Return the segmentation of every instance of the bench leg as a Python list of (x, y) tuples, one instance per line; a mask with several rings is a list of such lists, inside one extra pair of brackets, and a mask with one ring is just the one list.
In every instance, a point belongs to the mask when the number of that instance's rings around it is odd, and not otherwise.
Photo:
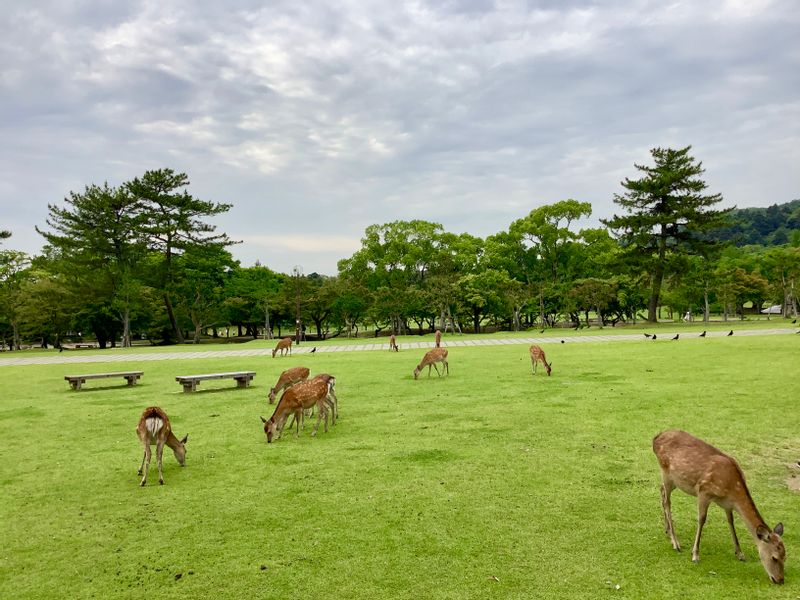
[(252, 379), (248, 377), (244, 377), (242, 378), (236, 378), (237, 383), (237, 387), (242, 388), (247, 388), (251, 380)]
[(76, 391), (81, 389), (81, 383), (85, 380), (72, 380), (69, 382), (73, 390), (77, 390)]
[(137, 376), (126, 376), (125, 378), (127, 381), (127, 385), (130, 386), (135, 385), (137, 382), (139, 377)]
[(189, 382), (184, 382), (183, 385), (184, 393), (191, 393), (196, 391), (197, 382), (196, 381), (193, 381)]

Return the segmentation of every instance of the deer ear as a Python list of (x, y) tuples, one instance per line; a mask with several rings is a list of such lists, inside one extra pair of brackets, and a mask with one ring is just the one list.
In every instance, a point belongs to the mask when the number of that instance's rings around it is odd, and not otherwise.
[(188, 435), (187, 433), (181, 441), (182, 444), (185, 444), (188, 440)]
[(777, 535), (782, 536), (784, 532), (784, 527), (782, 523), (778, 523), (774, 528), (773, 530)]
[(758, 526), (756, 530), (756, 534), (759, 540), (764, 541), (768, 541), (770, 533), (769, 528), (762, 524)]
[(266, 418), (265, 420), (263, 416), (259, 417), (261, 418), (262, 422), (266, 424), (267, 422)]

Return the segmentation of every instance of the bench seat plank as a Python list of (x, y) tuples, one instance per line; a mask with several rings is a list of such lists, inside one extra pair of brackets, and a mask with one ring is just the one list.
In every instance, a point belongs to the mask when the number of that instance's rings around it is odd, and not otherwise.
[(240, 372), (232, 372), (194, 375), (176, 376), (176, 381), (182, 384), (185, 393), (190, 393), (196, 391), (198, 383), (205, 380), (221, 379), (230, 378), (235, 379), (237, 383), (237, 387), (248, 387), (250, 383), (256, 374), (254, 371), (244, 371)]
[(124, 372), (117, 372), (101, 373), (77, 375), (68, 375), (63, 378), (69, 382), (73, 390), (80, 390), (83, 383), (84, 383), (89, 379), (95, 379), (121, 377), (126, 378), (128, 387), (136, 384), (139, 378), (143, 376), (143, 371), (128, 371)]

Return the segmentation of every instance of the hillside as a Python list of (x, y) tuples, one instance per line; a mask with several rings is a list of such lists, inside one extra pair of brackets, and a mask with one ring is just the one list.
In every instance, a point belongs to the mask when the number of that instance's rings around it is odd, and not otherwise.
[(786, 244), (793, 240), (793, 235), (800, 236), (800, 226), (800, 198), (786, 203), (773, 205), (766, 208), (745, 208), (733, 210), (729, 216), (731, 226), (715, 231), (712, 237), (721, 241), (731, 241), (735, 246), (756, 245), (763, 245), (768, 246)]

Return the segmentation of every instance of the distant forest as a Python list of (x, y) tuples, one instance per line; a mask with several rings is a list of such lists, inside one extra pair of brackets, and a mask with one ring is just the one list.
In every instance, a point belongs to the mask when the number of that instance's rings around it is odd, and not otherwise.
[(739, 247), (750, 245), (775, 246), (794, 242), (796, 237), (800, 237), (800, 198), (784, 204), (777, 204), (764, 208), (745, 208), (733, 210), (728, 216), (731, 226), (713, 231), (711, 237), (720, 241), (729, 242)]

